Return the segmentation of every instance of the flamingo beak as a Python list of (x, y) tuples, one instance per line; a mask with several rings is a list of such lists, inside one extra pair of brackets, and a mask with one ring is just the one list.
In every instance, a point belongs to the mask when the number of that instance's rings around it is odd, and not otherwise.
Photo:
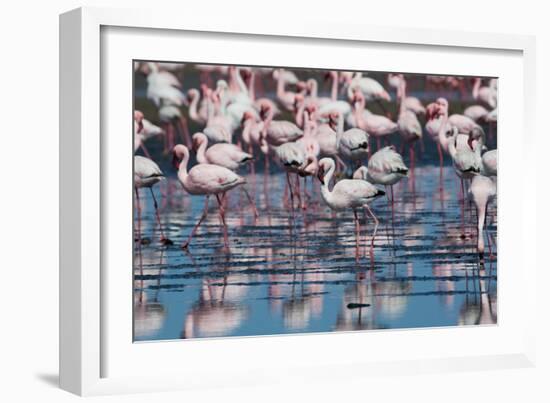
[(140, 133), (143, 131), (143, 126), (144, 128), (143, 123), (141, 119), (138, 123), (138, 128), (137, 132)]
[(317, 177), (323, 186), (325, 184), (324, 179), (324, 169), (322, 165), (320, 165), (318, 169)]
[(180, 161), (176, 154), (174, 153), (172, 161), (172, 164), (176, 170), (179, 170), (180, 162)]
[(473, 143), (473, 139), (474, 138), (470, 137), (468, 139), (468, 144), (472, 151), (474, 151)]

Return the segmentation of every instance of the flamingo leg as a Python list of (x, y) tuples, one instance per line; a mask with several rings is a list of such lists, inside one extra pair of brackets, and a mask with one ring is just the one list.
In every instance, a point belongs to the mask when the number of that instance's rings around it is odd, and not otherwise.
[(161, 236), (160, 242), (164, 245), (172, 245), (173, 243), (170, 239), (166, 238), (163, 229), (158, 208), (158, 204), (156, 198), (152, 189), (152, 187), (150, 187), (150, 192), (153, 199), (156, 218), (160, 230)]
[[(136, 201), (137, 211), (138, 221), (137, 219), (138, 245), (139, 267), (140, 276), (144, 276), (143, 275), (143, 261), (142, 250), (141, 227), (141, 209), (139, 196), (139, 192), (137, 187), (135, 187)], [(143, 299), (143, 293), (141, 290), (139, 298), (139, 302), (141, 303)], [(140, 288), (143, 289), (143, 277), (142, 277), (141, 284)]]
[(372, 217), (375, 224), (373, 232), (370, 243), (370, 254), (371, 264), (375, 263), (374, 262), (374, 242), (376, 235), (379, 223), (379, 221), (372, 211), (369, 206), (365, 204), (364, 207), (365, 209), (370, 215)]
[(440, 190), (444, 189), (443, 188), (443, 157), (441, 144), (438, 141), (437, 143), (437, 147), (439, 159), (440, 167)]
[(223, 200), (225, 196), (225, 193), (223, 193), (221, 199), (219, 195), (216, 195), (217, 200), (219, 205), (219, 213), (223, 228), (224, 244), (224, 248), (229, 251), (229, 247), (228, 232), (225, 217), (225, 213), (224, 204)]
[(307, 202), (311, 197), (307, 190), (307, 177), (306, 175), (303, 179), (303, 184), (304, 198), (302, 206), (302, 209), (305, 210), (307, 209)]
[(290, 177), (290, 173), (287, 171), (286, 175), (288, 188), (290, 193), (291, 207), (291, 211), (293, 216), (294, 206), (294, 197), (291, 180)]
[(196, 224), (193, 228), (187, 240), (182, 244), (181, 248), (183, 249), (187, 249), (193, 237), (204, 219), (207, 217), (208, 213), (209, 199), (210, 195), (207, 195), (205, 199), (204, 207), (203, 212), (200, 218)]
[(298, 174), (296, 174), (295, 179), (295, 189), (297, 197), (298, 203), (299, 208), (303, 208), (301, 193), (300, 184), (300, 178)]
[(135, 187), (136, 203), (136, 208), (138, 221), (137, 223), (138, 235), (137, 233), (138, 237), (137, 239), (141, 245), (141, 206), (140, 202), (139, 191), (137, 187)]
[(251, 206), (252, 206), (255, 219), (256, 220), (257, 220), (259, 216), (254, 199), (251, 196), (246, 188), (246, 187), (243, 186), (242, 189), (246, 196)]
[(355, 254), (357, 262), (359, 259), (359, 253), (360, 231), (360, 224), (356, 210), (354, 210), (354, 218), (355, 228), (356, 248)]

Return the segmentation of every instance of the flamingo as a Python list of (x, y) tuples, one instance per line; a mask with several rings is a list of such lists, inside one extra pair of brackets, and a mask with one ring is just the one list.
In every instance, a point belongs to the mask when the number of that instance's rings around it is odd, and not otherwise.
[(406, 108), (403, 100), (406, 96), (406, 84), (404, 80), (402, 80), (399, 93), (400, 97), (400, 102), (399, 115), (397, 123), (399, 132), (404, 142), (409, 145), (410, 155), (410, 162), (411, 170), (413, 173), (413, 183), (414, 181), (414, 164), (415, 160), (414, 143), (422, 138), (422, 128), (415, 113), (407, 109)]
[[(448, 122), (451, 126), (455, 126), (458, 130), (459, 133), (465, 134), (474, 131), (476, 134), (476, 140), (479, 137), (485, 138), (485, 133), (482, 127), (469, 117), (464, 115), (458, 114), (453, 114), (448, 117)], [(438, 98), (435, 103), (440, 106), (440, 111), (448, 115), (449, 108), (449, 104), (446, 98)]]
[(206, 126), (203, 130), (203, 132), (208, 138), (210, 142), (215, 143), (225, 142), (226, 143), (231, 143), (232, 137), (232, 120), (226, 116), (220, 114), (218, 109), (218, 114), (214, 110), (215, 107), (214, 102), (219, 108), (219, 96), (209, 89), (205, 89), (205, 96), (207, 100), (207, 117)]
[[(194, 150), (196, 150), (197, 160), (198, 164), (211, 164), (221, 166), (233, 171), (235, 171), (240, 167), (253, 161), (253, 155), (244, 152), (236, 144), (220, 143), (215, 144), (208, 148), (208, 139), (202, 132), (198, 132), (193, 135)], [(253, 208), (255, 218), (257, 219), (259, 215), (254, 202), (250, 195), (243, 185), (242, 189)]]
[(496, 108), (498, 99), (497, 88), (497, 82), (495, 78), (490, 81), (490, 86), (486, 87), (481, 87), (481, 78), (477, 77), (474, 81), (474, 85), (472, 91), (472, 95), (474, 99), (478, 101), (483, 103), (488, 106), (492, 109)]
[(380, 150), (380, 139), (393, 133), (398, 130), (398, 125), (386, 116), (373, 114), (365, 114), (365, 98), (361, 91), (356, 89), (354, 92), (354, 108), (355, 122), (359, 128), (364, 130), (377, 139), (377, 146)]
[[(274, 153), (276, 158), (283, 166), (286, 172), (287, 184), (290, 192), (291, 204), (291, 210), (294, 211), (294, 195), (293, 186), (290, 177), (290, 173), (299, 174), (303, 168), (308, 164), (304, 147), (296, 142), (288, 142), (274, 148)], [(298, 189), (297, 197), (300, 205), (301, 205), (301, 197)], [(298, 179), (297, 182), (299, 185)]]
[(271, 145), (278, 146), (290, 141), (294, 141), (303, 136), (303, 131), (294, 123), (284, 120), (273, 120), (274, 111), (269, 103), (263, 103), (261, 106), (261, 110), (260, 115), (264, 123), (264, 135), (267, 142)]
[(159, 182), (165, 178), (164, 174), (156, 163), (151, 159), (141, 156), (134, 156), (134, 185), (137, 203), (138, 219), (138, 231), (141, 241), (141, 209), (140, 204), (139, 189), (144, 188), (149, 188), (151, 195), (153, 199), (156, 218), (158, 223), (161, 235), (160, 242), (164, 245), (171, 245), (174, 243), (164, 235), (156, 198), (152, 189), (153, 185)]
[[(484, 248), (485, 248), (483, 231), (485, 226), (486, 211), (489, 203), (491, 201), (496, 197), (496, 185), (494, 179), (481, 175), (473, 177), (470, 187), (469, 194), (476, 206), (478, 218), (477, 234), (478, 240), (477, 245), (477, 249), (481, 262), (483, 262)], [(489, 234), (488, 235), (490, 258), (492, 258), (491, 242)]]
[[(335, 159), (340, 166), (345, 167), (343, 160), (339, 157), (339, 145), (338, 138), (339, 136), (337, 130), (340, 120), (343, 119), (341, 114), (337, 111), (335, 111), (323, 116), (327, 118), (328, 122), (317, 125), (315, 129), (314, 134), (319, 145), (319, 155), (323, 157), (330, 157)], [(343, 120), (341, 124), (343, 125)]]
[(189, 108), (188, 111), (190, 119), (197, 123), (202, 125), (206, 124), (207, 118), (207, 105), (205, 100), (203, 100), (199, 108), (200, 94), (199, 90), (192, 88), (187, 91), (187, 100), (189, 104)]
[(381, 102), (383, 100), (390, 102), (392, 97), (390, 95), (379, 82), (369, 77), (363, 77), (361, 73), (355, 73), (350, 81), (347, 77), (344, 79), (349, 80), (347, 86), (347, 91), (348, 99), (352, 99), (355, 89), (359, 89), (363, 94), (367, 102), (373, 101), (377, 102), (386, 115), (390, 117), (389, 113)]
[(368, 77), (363, 77), (361, 73), (355, 73), (352, 79), (348, 82), (347, 88), (348, 98), (353, 98), (353, 93), (356, 88), (359, 88), (365, 97), (366, 101), (377, 101), (384, 100), (390, 102), (392, 97), (389, 94), (379, 82), (372, 78)]
[(481, 160), (482, 166), (481, 173), (486, 176), (497, 176), (498, 154), (496, 149), (490, 150), (482, 154)]
[(482, 121), (486, 121), (489, 111), (484, 107), (480, 105), (472, 105), (463, 110), (463, 115), (465, 116), (476, 122)]
[(198, 132), (193, 135), (193, 140), (195, 148), (197, 151), (197, 161), (201, 164), (212, 164), (222, 166), (233, 171), (253, 160), (253, 155), (243, 152), (236, 144), (222, 143), (217, 143), (208, 148), (208, 139), (202, 132)]
[[(290, 91), (286, 91), (285, 88), (286, 84), (295, 84), (298, 86), (299, 82), (296, 76), (291, 72), (282, 69), (278, 69), (273, 72), (273, 77), (276, 81), (277, 85), (276, 90), (276, 95), (277, 99), (282, 106), (287, 110), (292, 111), (294, 107), (296, 93)], [(302, 92), (306, 90), (306, 86), (302, 83), (300, 84), (298, 89)]]
[(244, 178), (238, 175), (234, 172), (224, 167), (210, 164), (197, 164), (188, 171), (187, 166), (189, 159), (189, 151), (186, 146), (179, 144), (174, 147), (173, 154), (173, 161), (175, 166), (178, 171), (178, 178), (184, 189), (188, 193), (192, 195), (206, 195), (203, 213), (200, 218), (192, 230), (188, 238), (182, 245), (182, 249), (187, 249), (193, 236), (208, 213), (208, 204), (210, 195), (215, 195), (218, 202), (220, 218), (222, 222), (224, 234), (224, 247), (228, 251), (229, 247), (227, 227), (225, 219), (225, 212), (221, 197), (228, 191), (246, 182)]
[[(404, 105), (406, 109), (411, 111), (417, 115), (423, 115), (426, 113), (426, 109), (418, 98), (411, 96), (406, 96), (403, 100)], [(404, 75), (400, 73), (398, 74), (394, 74), (390, 73), (388, 76), (388, 84), (396, 89), (398, 99), (399, 97), (400, 87), (402, 82), (405, 81)]]
[(354, 218), (356, 231), (356, 258), (358, 258), (360, 225), (357, 213), (357, 209), (364, 209), (365, 220), (368, 213), (373, 219), (375, 224), (370, 244), (370, 253), (371, 263), (374, 259), (374, 242), (379, 222), (368, 205), (377, 198), (384, 195), (386, 193), (370, 183), (362, 180), (352, 179), (345, 179), (341, 180), (335, 184), (332, 190), (329, 190), (329, 184), (333, 176), (335, 168), (335, 163), (333, 159), (329, 158), (324, 158), (319, 162), (318, 177), (321, 183), (321, 194), (324, 201), (333, 211), (341, 211), (352, 210), (354, 214)]
[(374, 153), (369, 159), (367, 167), (363, 166), (359, 167), (353, 174), (353, 179), (361, 179), (371, 183), (390, 187), (391, 194), (392, 221), (394, 216), (394, 199), (393, 186), (402, 179), (408, 175), (408, 168), (404, 163), (401, 155), (397, 153), (394, 146), (387, 146)]

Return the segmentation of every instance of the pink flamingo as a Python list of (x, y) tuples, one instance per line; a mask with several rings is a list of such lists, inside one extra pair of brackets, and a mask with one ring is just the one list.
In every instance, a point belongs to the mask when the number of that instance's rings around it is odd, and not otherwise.
[[(423, 115), (426, 113), (426, 109), (418, 98), (411, 96), (406, 96), (403, 100), (404, 105), (405, 103), (405, 108), (413, 112), (417, 115)], [(398, 74), (394, 74), (390, 73), (388, 76), (388, 84), (396, 89), (398, 99), (400, 97), (399, 93), (401, 84), (405, 79), (404, 75), (400, 73)]]
[(202, 222), (207, 215), (209, 198), (211, 195), (215, 195), (218, 202), (220, 218), (222, 222), (224, 234), (224, 245), (226, 250), (229, 250), (228, 233), (225, 218), (225, 212), (221, 197), (228, 191), (246, 182), (244, 178), (224, 167), (210, 164), (199, 164), (195, 166), (188, 171), (187, 166), (189, 159), (189, 149), (183, 145), (179, 144), (174, 147), (173, 155), (174, 155), (173, 161), (175, 166), (178, 171), (178, 178), (184, 189), (191, 195), (206, 195), (204, 208), (203, 212), (199, 220), (192, 230), (188, 238), (182, 245), (182, 249), (187, 249), (192, 238)]
[(404, 142), (404, 144), (409, 144), (410, 158), (410, 167), (412, 175), (413, 188), (414, 186), (414, 178), (415, 158), (414, 143), (422, 138), (422, 128), (415, 113), (407, 109), (403, 101), (406, 97), (406, 84), (404, 80), (401, 83), (399, 95), (400, 104), (398, 121), (397, 122), (399, 131)]
[(206, 126), (203, 130), (203, 132), (208, 138), (210, 142), (215, 143), (223, 142), (227, 143), (231, 143), (232, 137), (232, 122), (230, 118), (220, 113), (220, 99), (218, 94), (207, 88), (204, 92), (207, 100), (207, 119)]
[[(238, 168), (253, 161), (253, 155), (243, 152), (236, 144), (222, 143), (217, 143), (208, 148), (208, 139), (202, 132), (198, 132), (193, 135), (194, 150), (196, 150), (197, 160), (198, 164), (208, 164), (221, 166), (233, 171), (237, 171)], [(254, 202), (247, 190), (244, 186), (242, 188), (245, 194), (253, 208), (255, 218), (257, 219), (259, 215)]]
[(263, 103), (261, 106), (261, 110), (260, 115), (264, 123), (265, 138), (268, 143), (275, 146), (278, 146), (290, 141), (294, 141), (303, 136), (303, 131), (294, 123), (284, 120), (273, 120), (274, 111), (269, 103)]
[(188, 112), (189, 114), (189, 118), (195, 122), (202, 125), (206, 124), (207, 118), (207, 105), (204, 97), (199, 108), (200, 97), (201, 99), (200, 93), (197, 89), (193, 88), (188, 90), (187, 95), (189, 106)]
[(386, 116), (373, 114), (365, 114), (365, 98), (361, 91), (357, 89), (354, 92), (354, 114), (357, 127), (364, 130), (377, 139), (377, 148), (380, 149), (381, 147), (380, 139), (398, 131), (398, 125)]
[(496, 79), (492, 79), (489, 86), (481, 86), (481, 78), (478, 77), (474, 79), (474, 85), (472, 91), (472, 95), (474, 99), (478, 101), (483, 103), (488, 106), (492, 109), (495, 109), (497, 105), (498, 96), (496, 87), (497, 83)]
[(160, 242), (164, 245), (171, 245), (174, 243), (164, 235), (156, 198), (152, 189), (153, 185), (159, 182), (165, 178), (164, 174), (155, 162), (148, 158), (140, 156), (134, 156), (134, 185), (137, 205), (138, 219), (138, 232), (141, 240), (141, 211), (139, 193), (139, 188), (149, 188), (151, 195), (153, 199), (156, 218), (158, 223), (161, 235)]
[(333, 176), (335, 168), (335, 162), (330, 158), (323, 158), (319, 163), (318, 177), (321, 182), (321, 194), (324, 201), (333, 211), (341, 211), (352, 210), (354, 214), (354, 218), (356, 230), (356, 260), (359, 255), (360, 224), (357, 214), (357, 209), (364, 209), (365, 220), (368, 213), (373, 219), (375, 224), (370, 244), (370, 252), (371, 264), (374, 259), (374, 242), (379, 222), (368, 205), (377, 198), (384, 195), (386, 193), (367, 181), (352, 179), (344, 179), (337, 182), (331, 191), (329, 188), (329, 184)]
[(305, 83), (301, 83), (298, 87), (299, 82), (296, 76), (291, 72), (282, 69), (278, 69), (273, 72), (273, 77), (276, 81), (277, 85), (276, 90), (276, 95), (277, 99), (282, 106), (287, 110), (292, 111), (294, 107), (296, 93), (289, 91), (285, 89), (286, 84), (296, 84), (300, 92), (303, 93), (306, 89)]

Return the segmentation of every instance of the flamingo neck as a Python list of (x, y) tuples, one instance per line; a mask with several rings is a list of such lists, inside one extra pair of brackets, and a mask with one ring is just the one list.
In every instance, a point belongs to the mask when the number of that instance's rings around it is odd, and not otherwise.
[(446, 136), (446, 131), (448, 120), (448, 116), (446, 113), (441, 120), (438, 133), (438, 138), (439, 142), (443, 148), (443, 149), (448, 150), (448, 145), (449, 141), (447, 137)]
[(302, 128), (304, 127), (304, 122), (303, 118), (305, 107), (305, 101), (302, 101), (298, 108), (296, 112), (295, 121), (298, 127)]
[(249, 119), (245, 120), (241, 135), (242, 138), (245, 143), (250, 144), (251, 139), (250, 134), (252, 127), (252, 123), (253, 125), (252, 119)]
[(364, 130), (365, 125), (364, 116), (364, 110), (365, 106), (364, 102), (357, 102), (355, 105), (355, 111), (354, 109), (355, 117), (355, 123), (356, 127), (358, 127)]
[(198, 94), (193, 97), (193, 98), (189, 106), (189, 108), (188, 112), (191, 119), (195, 121), (199, 121), (200, 119), (198, 115), (198, 111), (197, 109), (200, 96)]
[(479, 95), (479, 91), (481, 84), (481, 79), (477, 78), (476, 77), (472, 91), (472, 95), (474, 99), (477, 99)]
[(207, 164), (208, 162), (206, 156), (206, 150), (208, 143), (206, 136), (204, 136), (204, 138), (199, 145), (199, 146), (196, 153), (197, 162), (200, 164)]
[(309, 80), (311, 88), (310, 91), (310, 95), (313, 99), (317, 99), (318, 95), (318, 84), (316, 80), (315, 79), (311, 79)]
[(332, 179), (335, 168), (334, 160), (333, 162), (331, 159), (331, 163), (330, 166), (328, 170), (325, 174), (323, 179), (323, 183), (321, 187), (321, 192), (322, 196), (326, 203), (330, 206), (332, 205), (333, 198), (333, 194), (332, 193), (329, 189), (329, 185)]
[(214, 118), (214, 106), (211, 97), (207, 97), (206, 99), (207, 105), (207, 126), (211, 123), (213, 118)]
[(332, 75), (332, 80), (331, 95), (331, 99), (332, 101), (336, 101), (337, 100), (338, 90), (338, 74), (337, 72), (333, 74)]
[(189, 157), (189, 152), (186, 147), (183, 152), (183, 156), (180, 162), (180, 163), (177, 176), (180, 182), (186, 190), (187, 186), (188, 174), (187, 168)]
[(235, 80), (237, 85), (238, 91), (244, 93), (245, 95), (248, 91), (248, 89), (241, 76), (237, 67), (234, 72)]

